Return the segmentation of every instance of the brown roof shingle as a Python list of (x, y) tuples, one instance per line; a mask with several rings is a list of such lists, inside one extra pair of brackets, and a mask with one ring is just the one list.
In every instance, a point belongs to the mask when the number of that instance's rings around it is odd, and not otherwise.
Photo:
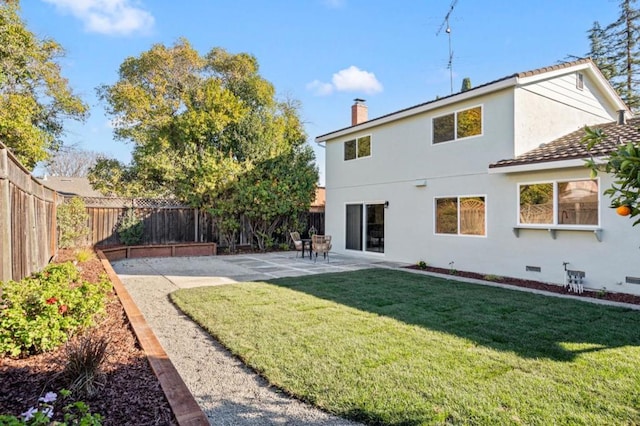
[(591, 154), (595, 157), (605, 156), (618, 148), (620, 144), (631, 142), (640, 142), (640, 117), (627, 120), (626, 124), (620, 125), (615, 122), (591, 126), (593, 128), (601, 128), (606, 138), (589, 152), (581, 141), (585, 134), (584, 128), (568, 134), (512, 159), (505, 159), (489, 165), (489, 168), (495, 168), (540, 163), (575, 159), (588, 158)]

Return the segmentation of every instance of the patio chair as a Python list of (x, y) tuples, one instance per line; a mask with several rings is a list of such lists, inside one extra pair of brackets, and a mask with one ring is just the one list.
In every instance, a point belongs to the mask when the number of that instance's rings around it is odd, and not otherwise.
[(331, 249), (331, 236), (327, 235), (312, 235), (312, 253), (315, 254), (315, 261), (317, 261), (318, 254), (322, 253), (324, 258), (329, 262), (329, 253)]
[(294, 245), (296, 252), (296, 259), (298, 256), (298, 252), (301, 252), (303, 249), (303, 243), (300, 236), (299, 232), (290, 232), (290, 235)]

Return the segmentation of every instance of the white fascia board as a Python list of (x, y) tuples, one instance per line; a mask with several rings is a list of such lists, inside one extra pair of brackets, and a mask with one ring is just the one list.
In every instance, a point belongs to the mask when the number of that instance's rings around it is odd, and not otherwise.
[(567, 68), (563, 68), (556, 70), (519, 78), (517, 82), (517, 86), (523, 86), (543, 80), (549, 79), (568, 74), (579, 71), (587, 71), (591, 77), (597, 81), (598, 85), (603, 91), (605, 95), (614, 106), (616, 110), (623, 110), (627, 111), (627, 115), (632, 116), (632, 113), (624, 102), (599, 70), (598, 71), (592, 63), (583, 63)]
[[(576, 159), (557, 161), (552, 161), (529, 164), (516, 165), (512, 166), (506, 166), (491, 168), (487, 169), (489, 174), (504, 174), (524, 172), (548, 170), (567, 168), (585, 167), (585, 158)], [(600, 158), (595, 160), (599, 163)]]
[(439, 108), (498, 91), (507, 88), (515, 86), (517, 81), (516, 76), (482, 87), (459, 93), (453, 96), (445, 98), (417, 107), (411, 108), (370, 120), (361, 124), (333, 132), (315, 137), (315, 143), (326, 142), (352, 134), (362, 132), (368, 129), (426, 112)]
[(591, 65), (588, 63), (583, 63), (566, 68), (562, 68), (555, 70), (538, 73), (530, 76), (521, 77), (517, 80), (519, 85), (525, 85), (536, 82), (551, 79), (560, 76), (587, 69), (591, 69)]

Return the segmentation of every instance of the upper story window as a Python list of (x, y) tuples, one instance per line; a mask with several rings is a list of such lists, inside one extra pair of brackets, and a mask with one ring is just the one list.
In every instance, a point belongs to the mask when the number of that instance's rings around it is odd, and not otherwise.
[(468, 196), (466, 197), (457, 197), (435, 198), (435, 234), (441, 234), (466, 235), (485, 236), (486, 232), (485, 196)]
[(519, 224), (528, 225), (586, 225), (597, 226), (599, 222), (599, 193), (597, 180), (587, 179), (583, 180), (561, 181), (519, 185)]
[(358, 158), (371, 156), (371, 137), (372, 136), (368, 135), (344, 142), (344, 160), (352, 160)]
[(472, 108), (458, 111), (445, 115), (433, 118), (432, 122), (433, 128), (433, 144), (446, 142), (468, 137), (482, 135), (482, 107), (478, 106)]

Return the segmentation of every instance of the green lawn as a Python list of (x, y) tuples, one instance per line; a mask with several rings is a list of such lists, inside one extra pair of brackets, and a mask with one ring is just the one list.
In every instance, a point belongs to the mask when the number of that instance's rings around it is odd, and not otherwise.
[(241, 359), (279, 387), (330, 412), (371, 424), (404, 425), (435, 424), (582, 424), (587, 425), (640, 424), (640, 312), (453, 281), (398, 271), (373, 270), (282, 279), (272, 281), (180, 290), (171, 295), (176, 304)]

